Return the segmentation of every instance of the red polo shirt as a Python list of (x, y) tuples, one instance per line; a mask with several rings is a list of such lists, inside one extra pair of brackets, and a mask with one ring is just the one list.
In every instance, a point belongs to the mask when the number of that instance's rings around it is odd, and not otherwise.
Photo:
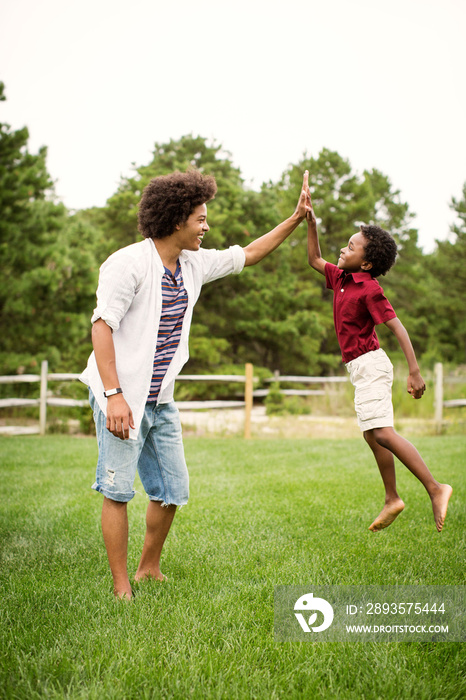
[(365, 353), (378, 349), (380, 345), (375, 331), (375, 326), (396, 317), (395, 311), (384, 295), (383, 290), (377, 280), (367, 272), (347, 273), (336, 266), (327, 262), (325, 266), (326, 286), (334, 291), (334, 302), (333, 307), (335, 328), (342, 355), (343, 362), (347, 363)]

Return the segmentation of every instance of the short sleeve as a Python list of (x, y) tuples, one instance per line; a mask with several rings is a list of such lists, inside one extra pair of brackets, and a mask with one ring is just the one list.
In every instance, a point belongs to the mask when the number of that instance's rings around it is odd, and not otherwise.
[(383, 290), (377, 282), (377, 287), (374, 292), (367, 295), (366, 304), (368, 311), (375, 325), (378, 325), (396, 317), (396, 314), (392, 306), (384, 294)]
[(244, 249), (238, 245), (234, 245), (225, 250), (207, 249), (203, 249), (190, 255), (190, 260), (194, 263), (201, 265), (202, 285), (230, 274), (238, 274), (243, 270), (245, 262), (245, 256)]

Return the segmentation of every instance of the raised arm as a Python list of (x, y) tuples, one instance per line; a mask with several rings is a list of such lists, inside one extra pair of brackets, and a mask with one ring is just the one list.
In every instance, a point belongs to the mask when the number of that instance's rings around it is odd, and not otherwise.
[(308, 224), (308, 259), (309, 265), (322, 274), (325, 274), (325, 266), (326, 262), (322, 257), (318, 237), (316, 217), (313, 209), (309, 189), (308, 192), (308, 201), (310, 204), (310, 209), (306, 216)]
[[(98, 319), (92, 326), (92, 341), (98, 370), (106, 391), (120, 387), (116, 366), (115, 352), (111, 329), (102, 319)], [(106, 426), (109, 431), (117, 437), (124, 440), (129, 438), (129, 427), (134, 428), (134, 424), (132, 412), (122, 393), (107, 397), (107, 419)]]
[(426, 389), (425, 383), (421, 375), (413, 347), (407, 331), (399, 319), (396, 317), (384, 323), (395, 335), (406, 358), (408, 364), (409, 374), (407, 381), (407, 391), (411, 394), (413, 398), (418, 399), (422, 397)]
[(299, 199), (295, 211), (292, 216), (287, 219), (272, 230), (252, 242), (244, 248), (245, 256), (245, 266), (250, 266), (256, 264), (279, 246), (297, 227), (306, 217), (306, 215), (310, 208), (309, 199), (308, 177), (309, 173), (305, 171), (303, 179), (303, 184)]

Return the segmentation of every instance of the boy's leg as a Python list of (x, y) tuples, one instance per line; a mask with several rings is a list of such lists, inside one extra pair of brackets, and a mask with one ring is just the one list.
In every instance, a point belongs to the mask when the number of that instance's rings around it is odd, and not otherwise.
[(391, 452), (419, 479), (426, 489), (431, 499), (436, 527), (439, 532), (442, 530), (447, 511), (449, 499), (452, 493), (452, 488), (447, 484), (441, 484), (435, 480), (422, 458), (414, 446), (404, 438), (396, 433), (394, 429), (390, 427), (384, 428), (375, 428), (373, 432), (375, 439), (380, 446), (384, 447)]
[(164, 505), (160, 502), (154, 501), (150, 501), (146, 513), (146, 531), (142, 553), (138, 568), (135, 577), (135, 582), (145, 578), (155, 578), (162, 581), (165, 578), (160, 569), (160, 558), (163, 546), (174, 518), (176, 511), (176, 505)]
[(101, 521), (103, 537), (107, 552), (108, 559), (113, 579), (114, 591), (114, 595), (119, 598), (132, 598), (132, 591), (127, 572), (128, 523), (127, 512), (127, 503), (114, 501), (104, 496)]
[(389, 526), (403, 510), (405, 505), (397, 493), (395, 468), (393, 454), (388, 450), (377, 442), (375, 438), (372, 430), (366, 430), (363, 434), (366, 441), (372, 450), (378, 466), (385, 488), (385, 505), (381, 512), (368, 528), (373, 531), (378, 531)]

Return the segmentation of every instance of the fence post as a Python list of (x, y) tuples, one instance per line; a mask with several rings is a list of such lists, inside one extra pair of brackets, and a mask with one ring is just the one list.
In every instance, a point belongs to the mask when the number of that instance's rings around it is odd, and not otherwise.
[(251, 435), (251, 416), (253, 400), (253, 365), (250, 363), (245, 363), (245, 413), (244, 436), (245, 439), (250, 439)]
[(40, 392), (40, 406), (39, 429), (40, 435), (44, 436), (46, 432), (46, 425), (47, 403), (47, 390), (48, 368), (48, 361), (44, 360), (41, 364)]
[(439, 435), (442, 431), (443, 417), (443, 363), (436, 363), (434, 367), (435, 385), (434, 405), (435, 409), (435, 423), (436, 431)]

